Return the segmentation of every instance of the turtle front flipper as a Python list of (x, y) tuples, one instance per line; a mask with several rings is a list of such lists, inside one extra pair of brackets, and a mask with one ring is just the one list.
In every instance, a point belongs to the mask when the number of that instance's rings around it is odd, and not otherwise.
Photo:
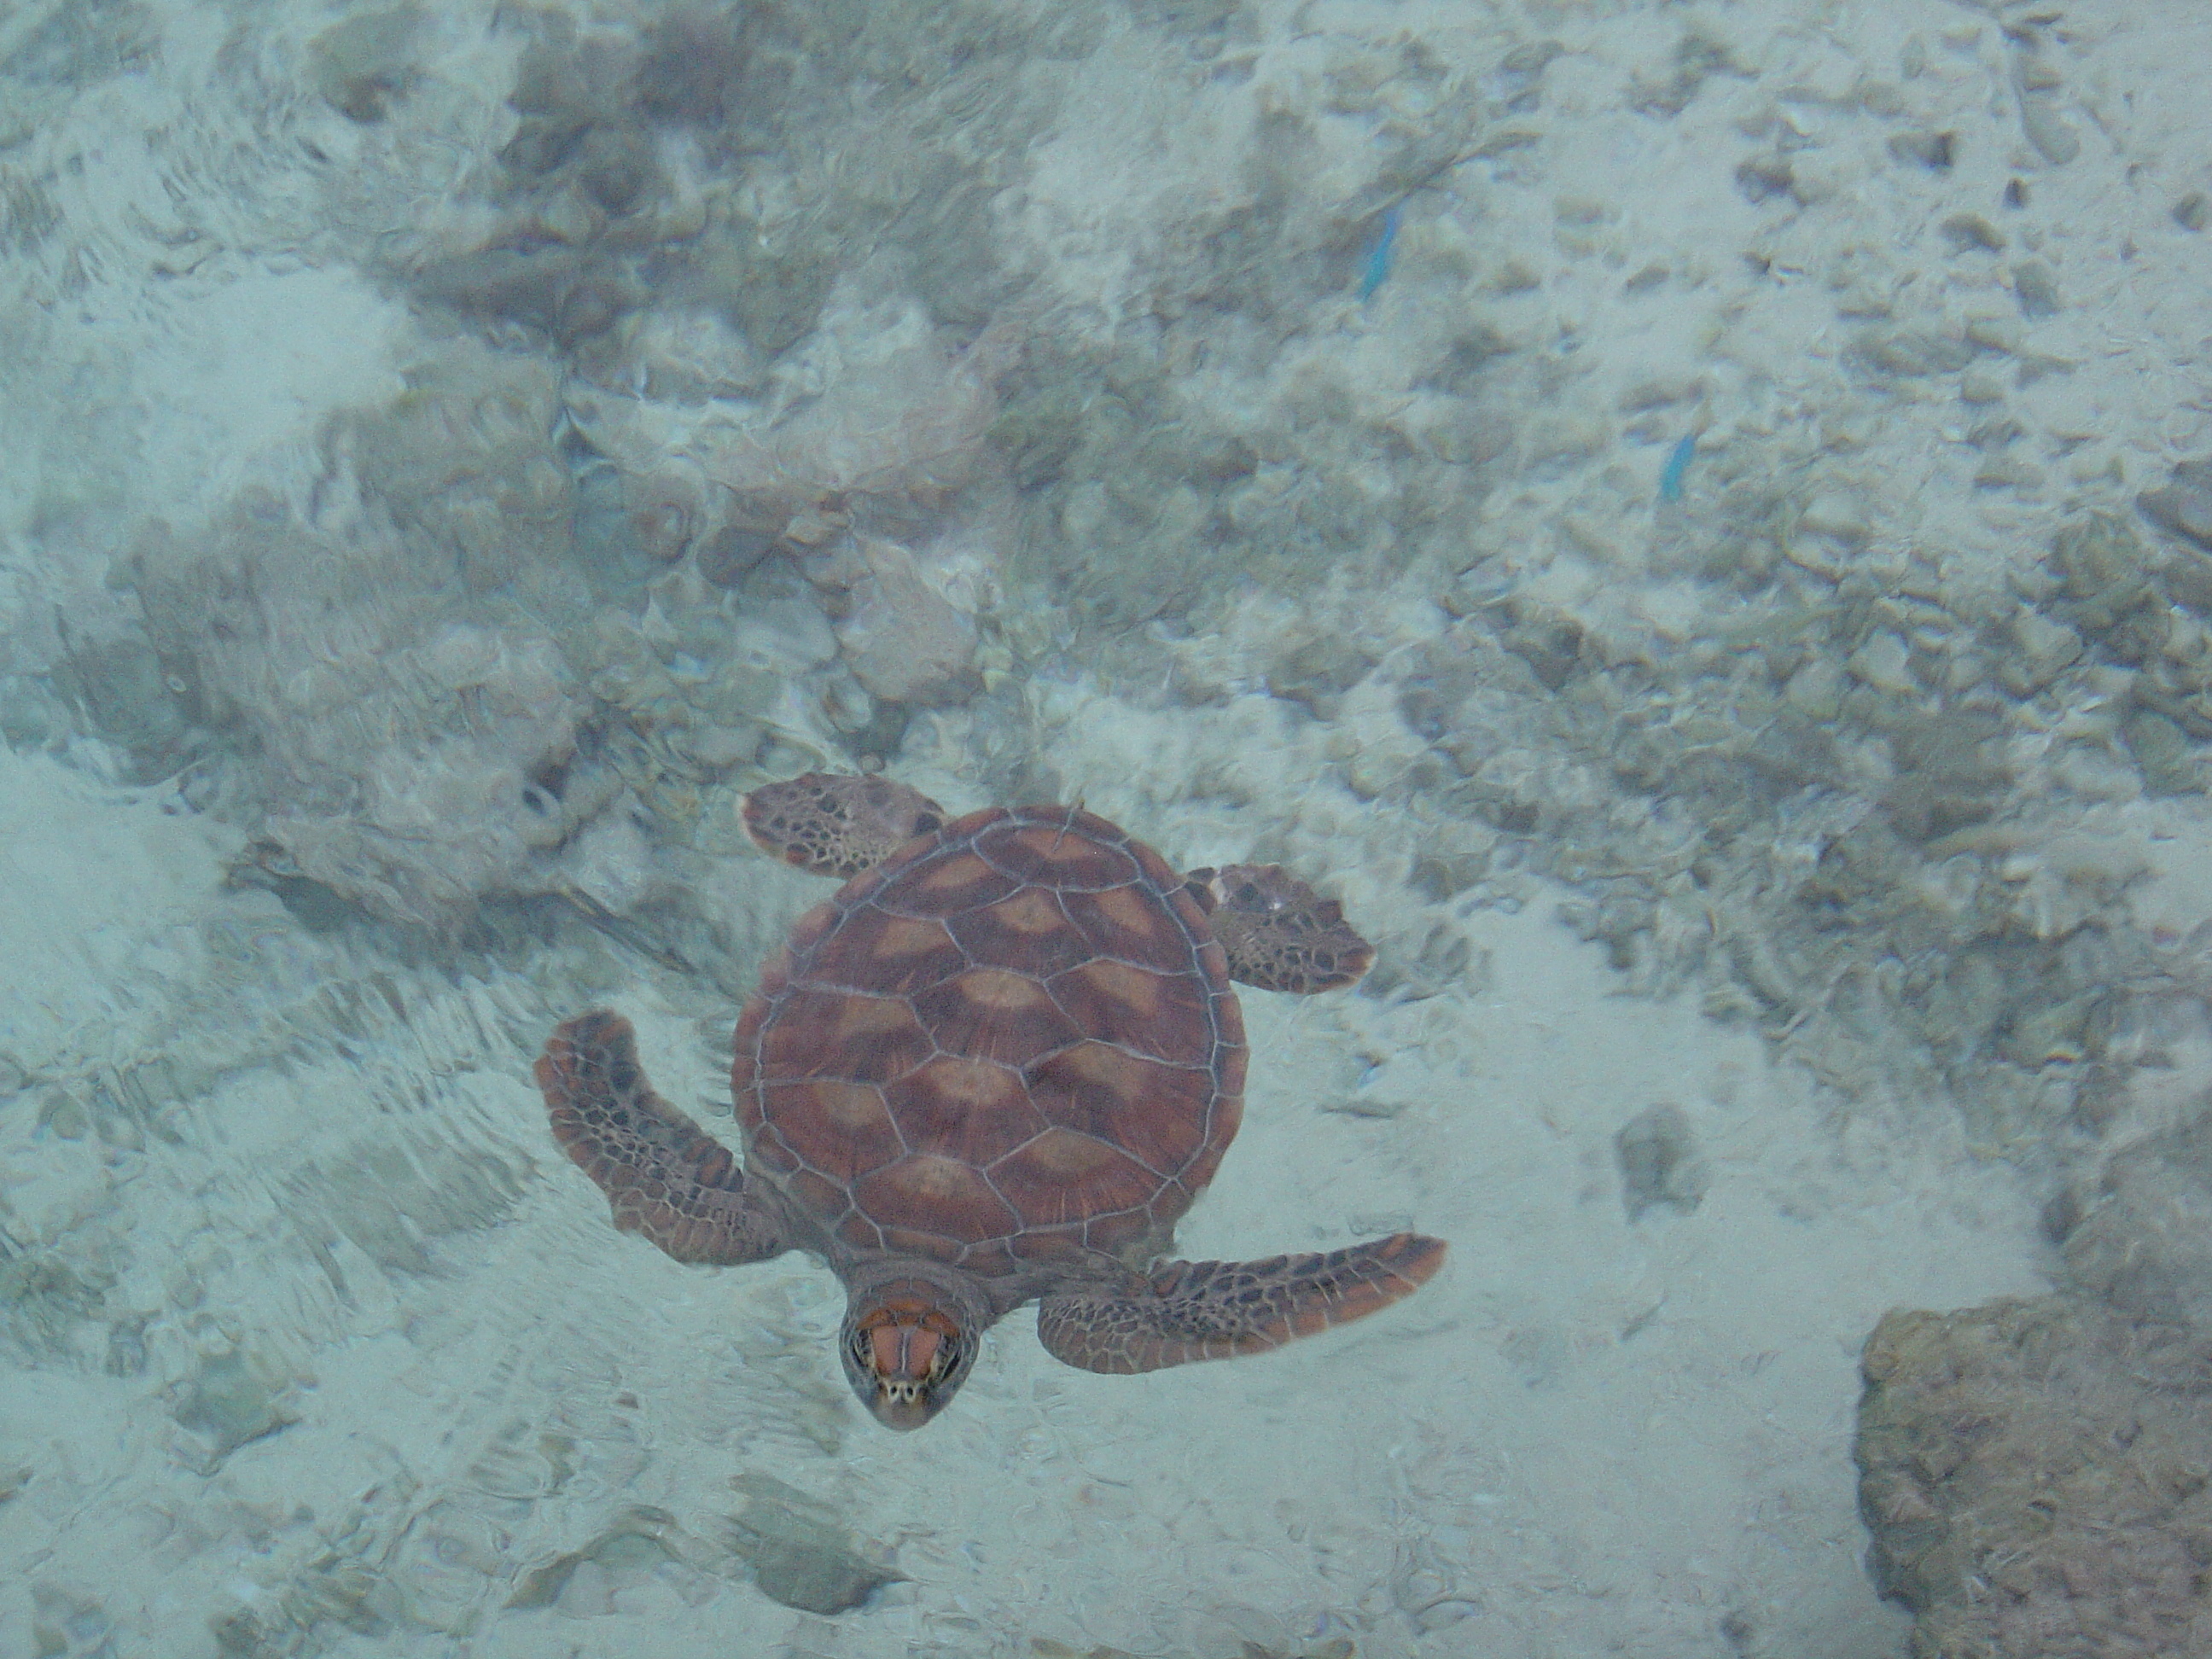
[(1229, 976), (1238, 982), (1273, 991), (1311, 994), (1353, 984), (1365, 973), (1373, 958), (1373, 948), (1346, 922), (1340, 903), (1324, 897), (1280, 866), (1245, 866), (1194, 870), (1186, 878), (1192, 893), (1207, 910), (1213, 934), (1227, 956)]
[(533, 1071), (546, 1101), (555, 1137), (569, 1156), (609, 1196), (617, 1229), (639, 1233), (679, 1262), (733, 1265), (767, 1259), (793, 1247), (778, 1218), (748, 1183), (731, 1152), (652, 1091), (638, 1063), (634, 1030), (629, 1020), (601, 1010), (574, 1018), (557, 1028)]
[(740, 810), (748, 835), (764, 852), (811, 873), (848, 879), (875, 866), (907, 842), (939, 828), (950, 816), (936, 803), (911, 787), (880, 776), (813, 773), (759, 787), (744, 797)]
[(1098, 1373), (1131, 1374), (1192, 1362), (1259, 1352), (1370, 1314), (1412, 1293), (1440, 1267), (1447, 1249), (1443, 1242), (1408, 1232), (1328, 1252), (1275, 1257), (1252, 1262), (1170, 1262), (1160, 1265), (1145, 1284), (1121, 1294), (1101, 1286), (1047, 1294), (1040, 1304), (1039, 1333), (1045, 1349), (1066, 1364)]

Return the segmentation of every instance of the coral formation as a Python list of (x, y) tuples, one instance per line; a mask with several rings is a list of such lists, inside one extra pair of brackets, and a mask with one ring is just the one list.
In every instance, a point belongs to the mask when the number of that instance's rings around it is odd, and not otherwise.
[(2127, 1142), (2105, 1161), (2087, 1200), (2064, 1194), (2051, 1229), (2063, 1236), (2068, 1283), (2127, 1317), (2212, 1334), (2212, 1110), (2205, 1110), (2169, 1129)]
[(2202, 1653), (2212, 1640), (2212, 1598), (2206, 1587), (2212, 1557), (2212, 1437), (2202, 1412), (2212, 1359), (2203, 1333), (2145, 1323), (2066, 1296), (1952, 1314), (1892, 1313), (1869, 1338), (1856, 1449), (1861, 1511), (1874, 1540), (1870, 1563), (1879, 1586), (1914, 1609), (1916, 1659), (2083, 1659), (2115, 1653), (2181, 1656)]
[(296, 501), (268, 490), (247, 495), (204, 534), (155, 530), (135, 552), (132, 576), (161, 651), (192, 665), (202, 719), (245, 745), (253, 769), (240, 786), (262, 809), (256, 826), (284, 867), (382, 915), (445, 927), (488, 894), (542, 890), (556, 883), (550, 854), (607, 800), (569, 779), (586, 705), (574, 672), (542, 619), (517, 598), (557, 601), (567, 477), (551, 461), (552, 380), (538, 366), (479, 357), (468, 374), (424, 382), (392, 416), (340, 424), (323, 446), (321, 473)]
[(1936, 1659), (2014, 1655), (2196, 1654), (2212, 1641), (2212, 1430), (2202, 1407), (2212, 1383), (2212, 1112), (2201, 1108), (2188, 1120), (2113, 1152), (2087, 1195), (2069, 1191), (2045, 1211), (2046, 1229), (2064, 1244), (2064, 1289), (2035, 1302), (2008, 1301), (1948, 1315), (1893, 1311), (1867, 1341), (1857, 1443), (1862, 1514), (1873, 1537), (1871, 1564), (1879, 1586), (1916, 1612), (1915, 1653)]

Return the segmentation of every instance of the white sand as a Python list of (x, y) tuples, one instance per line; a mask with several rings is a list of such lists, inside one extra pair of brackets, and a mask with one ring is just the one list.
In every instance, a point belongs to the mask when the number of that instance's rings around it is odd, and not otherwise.
[[(301, 930), (268, 896), (222, 884), (235, 840), (155, 790), (118, 793), (46, 757), (0, 758), (0, 1653), (580, 1656), (1028, 1654), (1031, 1639), (1201, 1659), (1353, 1640), (1361, 1656), (1899, 1655), (1906, 1622), (1868, 1583), (1849, 1455), (1858, 1342), (1888, 1306), (1952, 1307), (2041, 1285), (2036, 1189), (2008, 1164), (1974, 1159), (1944, 1099), (1856, 1108), (1689, 1005), (1639, 1000), (1553, 917), (1565, 892), (1522, 879), (1518, 906), (1447, 912), (1470, 966), (1425, 1000), (1246, 999), (1255, 1049), (1246, 1129), (1180, 1241), (1194, 1257), (1317, 1248), (1404, 1224), (1450, 1239), (1450, 1267), (1407, 1307), (1262, 1361), (1102, 1379), (1054, 1365), (1018, 1314), (994, 1334), (962, 1399), (925, 1433), (893, 1439), (853, 1409), (829, 1347), (842, 1297), (802, 1258), (725, 1274), (681, 1268), (607, 1227), (604, 1202), (550, 1146), (527, 1066), (550, 1023), (597, 997), (635, 1017), (660, 1091), (726, 1133), (718, 996), (588, 942), (459, 983)], [(1491, 500), (1470, 536), (1606, 624), (1679, 639), (1705, 601), (1653, 574), (1655, 479), (1675, 437), (1702, 430), (1688, 500), (1784, 455), (1819, 481), (1827, 557), (1866, 541), (1923, 544), (1948, 581), (1991, 586), (2035, 554), (2069, 495), (2110, 506), (2207, 445), (2204, 240), (2166, 216), (2212, 169), (2195, 67), (2212, 59), (2212, 30), (2196, 5), (2086, 5), (2051, 34), (2077, 159), (2054, 168), (2027, 149), (1995, 12), (1905, 4), (1483, 9), (1347, 3), (1265, 9), (1253, 78), (1180, 100), (1159, 91), (1158, 43), (1115, 37), (1006, 229), (1105, 329), (1172, 218), (1231, 180), (1256, 107), (1315, 107), (1321, 86), (1423, 36), (1445, 61), (1480, 65), (1547, 33), (1566, 46), (1513, 167), (1468, 171), (1408, 221), (1389, 282), (1285, 346), (1280, 373), (1334, 361), (1376, 405), (1405, 395), (1406, 364), (1480, 302), (1523, 343), (1557, 343), (1556, 460)], [(52, 94), (7, 179), (80, 155), (102, 188), (59, 186), (65, 229), (16, 260), (0, 429), (20, 464), (0, 475), (0, 667), (44, 666), (53, 607), (99, 604), (106, 560), (152, 515), (210, 509), (245, 480), (288, 481), (322, 412), (390, 397), (405, 313), (312, 251), (217, 252), (159, 276), (152, 205), (173, 195), (217, 226), (298, 214), (273, 149), (228, 172), (174, 162), (228, 151), (184, 122), (216, 58), (205, 20), (177, 8), (168, 53), (71, 101)], [(1403, 883), (1419, 826), (1346, 793), (1324, 760), (1330, 735), (1254, 693), (1200, 712), (1148, 712), (1083, 683), (1058, 691), (1044, 762), (1099, 810), (1194, 864), (1273, 837), (1380, 939), (1440, 925)], [(2071, 368), (2007, 390), (2035, 476), (1978, 488), (1953, 382), (1866, 386), (1839, 370), (1838, 295), (1881, 290), (1899, 327), (2017, 315), (2005, 270), (2033, 252), (2066, 298), (2032, 347)], [(772, 1481), (805, 1495), (902, 1576), (866, 1609), (829, 1620), (766, 1600), (731, 1550), (728, 1520)], [(1684, 1113), (1710, 1169), (1701, 1204), (1627, 1218), (1613, 1137), (1656, 1104)], [(2144, 920), (2182, 933), (2212, 912), (2194, 803), (2116, 807), (2154, 881)], [(1952, 174), (1900, 184), (1853, 91), (1873, 79), (1960, 140)], [(1993, 204), (2016, 171), (2044, 206), (2010, 254), (1942, 260), (1932, 220)], [(1789, 129), (1809, 205), (1791, 216), (1748, 203), (1730, 179), (1747, 139)], [(1694, 27), (1734, 55), (1671, 119), (1624, 107)], [(972, 734), (957, 715), (914, 744), (915, 780), (959, 797)], [(775, 921), (817, 890), (762, 864), (717, 888)], [(1331, 115), (1319, 200), (1357, 188), (1368, 128)], [(1412, 590), (1374, 598), (1414, 638), (1445, 624)], [(455, 27), (445, 71), (489, 76), (500, 59)], [(1617, 430), (1636, 385), (1672, 386), (1646, 431)], [(462, 130), (501, 93), (419, 94)], [(1388, 710), (1355, 707), (1339, 733), (1388, 750)], [(1135, 164), (1103, 176), (1081, 158), (1118, 133)], [(549, 1604), (509, 1607), (534, 1572), (561, 1563)], [(272, 1431), (216, 1457), (222, 1423)], [(1232, 811), (1209, 785), (1228, 775), (1255, 805)]]

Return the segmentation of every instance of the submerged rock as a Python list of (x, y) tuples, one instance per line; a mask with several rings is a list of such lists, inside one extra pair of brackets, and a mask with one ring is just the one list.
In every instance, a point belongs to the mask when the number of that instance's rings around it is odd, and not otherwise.
[(900, 1581), (901, 1576), (872, 1559), (832, 1516), (805, 1495), (766, 1475), (743, 1476), (738, 1483), (748, 1501), (731, 1524), (730, 1547), (750, 1562), (760, 1591), (781, 1604), (808, 1613), (830, 1615), (861, 1606), (883, 1585)]
[(1635, 1222), (1649, 1209), (1662, 1206), (1686, 1214), (1696, 1209), (1709, 1186), (1709, 1172), (1685, 1113), (1672, 1104), (1661, 1104), (1638, 1113), (1615, 1136), (1615, 1155), (1622, 1178), (1624, 1200), (1629, 1219)]
[(193, 1440), (181, 1448), (190, 1462), (204, 1474), (210, 1474), (237, 1448), (280, 1431), (297, 1419), (283, 1402), (284, 1384), (268, 1366), (247, 1352), (233, 1350), (204, 1358), (195, 1374), (174, 1390), (171, 1415)]
[(2212, 1338), (2212, 1110), (2182, 1125), (2128, 1146), (2108, 1162), (2087, 1204), (2069, 1196), (2073, 1221), (2063, 1236), (2067, 1278), (2074, 1286), (2128, 1315), (2163, 1323), (2188, 1325)]
[(2008, 1299), (1948, 1315), (1893, 1310), (1865, 1346), (1857, 1442), (1862, 1515), (1874, 1539), (1869, 1562), (1881, 1589), (1917, 1613), (1913, 1653), (1936, 1659), (1984, 1656), (2198, 1655), (2212, 1648), (2212, 1425), (2203, 1407), (2212, 1381), (2212, 1111), (2114, 1155), (2092, 1194), (2069, 1188), (2045, 1211), (2045, 1231), (2064, 1247), (2064, 1291), (2034, 1300)]
[(2136, 504), (2142, 515), (2160, 528), (2188, 539), (2208, 551), (2212, 551), (2212, 458), (2178, 465), (2166, 486), (2140, 495)]
[(981, 687), (975, 665), (976, 632), (974, 622), (926, 579), (912, 554), (893, 543), (860, 536), (854, 540), (865, 569), (850, 588), (851, 609), (836, 628), (841, 649), (854, 677), (872, 696), (889, 702), (939, 707), (964, 702)]
[(2141, 1325), (2073, 1296), (2057, 1295), (2031, 1301), (2005, 1300), (1948, 1315), (1892, 1311), (1866, 1345), (1856, 1446), (1861, 1514), (1874, 1539), (1869, 1563), (1881, 1589), (1917, 1613), (1911, 1652), (1921, 1659), (1967, 1659), (1967, 1656), (2198, 1655), (2212, 1650), (2212, 1598), (2206, 1595), (2206, 1564), (2212, 1561), (2212, 1430), (2202, 1406), (2212, 1377), (2212, 1350), (2186, 1327)]

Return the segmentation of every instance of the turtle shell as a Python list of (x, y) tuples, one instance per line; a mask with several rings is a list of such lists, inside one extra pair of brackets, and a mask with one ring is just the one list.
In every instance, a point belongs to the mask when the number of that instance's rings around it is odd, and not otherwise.
[(1115, 1252), (1178, 1219), (1212, 1177), (1239, 1123), (1246, 1052), (1239, 1007), (1201, 907), (1158, 854), (1104, 820), (1074, 808), (1032, 807), (980, 811), (914, 840), (801, 919), (738, 1024), (732, 1084), (752, 1170), (775, 1181), (846, 1248), (925, 1256), (991, 1275), (1093, 1251)]

